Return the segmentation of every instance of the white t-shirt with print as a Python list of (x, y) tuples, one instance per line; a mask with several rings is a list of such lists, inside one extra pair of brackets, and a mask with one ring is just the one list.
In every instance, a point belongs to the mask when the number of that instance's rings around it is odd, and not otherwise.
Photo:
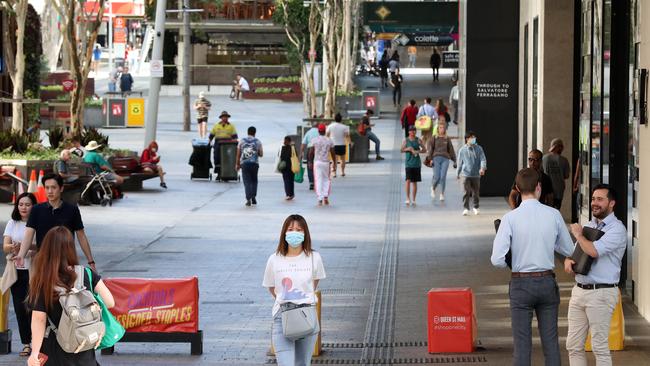
[(341, 123), (335, 122), (328, 126), (326, 131), (327, 133), (333, 141), (334, 145), (337, 146), (346, 145), (345, 136), (347, 133), (349, 136), (349, 127)]
[[(18, 244), (22, 243), (24, 237), (26, 226), (26, 222), (22, 221), (9, 220), (5, 228), (3, 236), (7, 236), (10, 237), (13, 243), (18, 243)], [(30, 259), (26, 258), (24, 262), (24, 268), (16, 268), (20, 270), (22, 269), (25, 270), (29, 269), (30, 263)]]
[(263, 286), (268, 288), (275, 287), (276, 299), (272, 311), (273, 317), (279, 312), (281, 304), (285, 303), (302, 304), (315, 304), (317, 300), (314, 289), (314, 280), (320, 280), (326, 278), (325, 272), (321, 256), (316, 252), (312, 252), (312, 255), (308, 256), (303, 252), (299, 256), (291, 257), (283, 256), (276, 253), (272, 254), (268, 259), (264, 275)]

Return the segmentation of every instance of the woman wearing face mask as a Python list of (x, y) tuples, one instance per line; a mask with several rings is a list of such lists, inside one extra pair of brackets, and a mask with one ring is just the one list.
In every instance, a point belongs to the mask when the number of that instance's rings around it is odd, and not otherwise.
[[(31, 321), (25, 303), (29, 289), (29, 269), (32, 256), (28, 254), (28, 258), (25, 259), (23, 267), (16, 269), (16, 282), (10, 287), (21, 340), (23, 348), (19, 355), (26, 357), (31, 354)], [(18, 253), (25, 233), (27, 219), (28, 219), (32, 209), (37, 203), (35, 196), (31, 193), (22, 193), (17, 197), (11, 217), (5, 228), (3, 238), (3, 249), (5, 254), (11, 254), (10, 258)]]
[(162, 167), (159, 163), (160, 162), (160, 158), (158, 154), (158, 145), (156, 141), (152, 141), (146, 149), (142, 153), (140, 162), (142, 166), (145, 173), (152, 174), (156, 173), (160, 178), (160, 187), (167, 189), (167, 185), (164, 181), (164, 176), (165, 174)]
[(268, 259), (262, 285), (267, 288), (275, 300), (272, 312), (273, 320), (272, 339), (278, 366), (306, 366), (311, 365), (311, 358), (318, 333), (294, 341), (287, 338), (283, 335), (281, 311), (296, 305), (308, 305), (315, 306), (317, 300), (315, 292), (320, 280), (326, 277), (322, 259), (319, 253), (312, 250), (310, 234), (305, 219), (299, 215), (290, 215), (283, 224), (277, 249)]

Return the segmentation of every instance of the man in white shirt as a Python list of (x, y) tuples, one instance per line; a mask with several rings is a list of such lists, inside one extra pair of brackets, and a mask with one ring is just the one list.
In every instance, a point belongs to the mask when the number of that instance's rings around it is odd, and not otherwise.
[(349, 127), (341, 123), (342, 117), (338, 112), (335, 116), (335, 122), (333, 122), (327, 127), (326, 136), (332, 140), (334, 144), (335, 161), (332, 169), (334, 178), (337, 176), (337, 160), (341, 160), (341, 175), (345, 177), (345, 170), (346, 158), (345, 160), (346, 150), (350, 134)]
[(238, 73), (236, 76), (236, 80), (234, 82), (233, 90), (231, 93), (231, 98), (238, 100), (240, 99), (241, 93), (245, 91), (249, 91), (250, 89), (249, 83), (247, 81), (242, 75)]
[(457, 117), (458, 119), (458, 109), (459, 93), (459, 89), (457, 84), (457, 80), (453, 80), (454, 85), (451, 90), (449, 98), (449, 102), (453, 107), (453, 116), (452, 121), (454, 124), (458, 124)]

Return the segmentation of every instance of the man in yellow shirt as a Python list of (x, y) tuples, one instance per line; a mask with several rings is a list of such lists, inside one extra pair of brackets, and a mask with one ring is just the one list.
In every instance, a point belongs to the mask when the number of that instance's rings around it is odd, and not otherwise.
[(219, 117), (220, 121), (214, 125), (210, 132), (209, 137), (210, 142), (214, 139), (214, 154), (213, 152), (214, 160), (214, 172), (218, 174), (219, 173), (220, 159), (220, 153), (219, 142), (222, 140), (235, 140), (238, 138), (236, 128), (229, 121), (230, 116), (227, 111), (222, 111)]

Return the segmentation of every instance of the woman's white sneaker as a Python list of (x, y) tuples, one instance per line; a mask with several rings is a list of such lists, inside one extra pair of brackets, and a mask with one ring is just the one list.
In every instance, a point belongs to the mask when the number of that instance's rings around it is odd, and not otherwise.
[(440, 193), (440, 197), (439, 199), (440, 201), (444, 201), (445, 200), (444, 193)]
[(462, 214), (463, 216), (467, 216), (469, 215), (469, 211), (468, 209), (464, 209)]

